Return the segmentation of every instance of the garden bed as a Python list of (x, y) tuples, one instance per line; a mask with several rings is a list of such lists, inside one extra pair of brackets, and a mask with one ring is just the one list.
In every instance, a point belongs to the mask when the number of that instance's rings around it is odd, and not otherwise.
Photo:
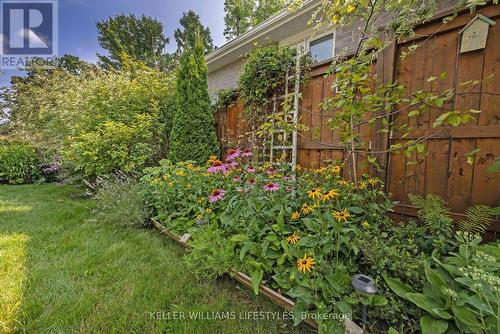
[[(171, 238), (187, 246), (188, 235), (194, 236), (189, 244), (191, 249), (184, 257), (185, 267), (201, 278), (211, 280), (228, 273), (256, 293), (261, 293), (282, 307), (293, 312), (295, 326), (306, 316), (315, 320), (319, 333), (340, 333), (344, 331), (344, 318), (362, 321), (370, 332), (385, 333), (389, 331), (432, 333), (426, 330), (434, 326), (466, 330), (482, 326), (488, 332), (496, 314), (494, 306), (488, 319), (472, 304), (462, 301), (455, 305), (449, 300), (451, 295), (475, 294), (474, 299), (489, 295), (470, 289), (468, 281), (471, 268), (483, 269), (488, 280), (496, 275), (500, 268), (482, 265), (480, 254), (487, 254), (486, 261), (497, 261), (498, 245), (481, 246), (478, 233), (488, 225), (489, 209), (483, 206), (472, 207), (467, 216), (467, 220), (460, 223), (456, 234), (452, 230), (453, 222), (444, 202), (437, 196), (408, 196), (418, 208), (422, 226), (410, 221), (396, 226), (388, 215), (394, 204), (387, 196), (379, 179), (364, 175), (355, 183), (342, 178), (342, 164), (336, 164), (316, 170), (291, 171), (288, 165), (258, 164), (252, 160), (251, 152), (245, 157), (245, 150), (231, 150), (223, 162), (214, 157), (203, 167), (187, 162), (175, 164), (163, 160), (159, 166), (147, 169), (141, 181), (143, 199), (158, 227)], [(370, 275), (378, 289), (376, 293), (368, 294), (353, 288), (352, 279), (358, 274)], [(464, 323), (459, 315), (466, 311), (475, 322)], [(420, 300), (439, 307), (443, 312), (424, 307)], [(435, 276), (447, 284), (433, 287)], [(488, 281), (484, 287), (490, 290), (494, 288)], [(471, 258), (468, 254), (479, 255)]]
[[(260, 283), (259, 292), (268, 298), (276, 305), (281, 307), (290, 313), (294, 307), (294, 302), (276, 291)], [(161, 232), (180, 245), (185, 248), (189, 248), (188, 238), (186, 238), (186, 235), (182, 236), (178, 236), (167, 229), (160, 223), (154, 219), (150, 219), (151, 223)], [(228, 275), (247, 288), (252, 290), (252, 285), (251, 278), (247, 275), (232, 269)], [(358, 334), (363, 333), (363, 329), (351, 320), (347, 319), (344, 321), (345, 331), (346, 334)], [(316, 321), (307, 317), (304, 321), (306, 323), (314, 329), (318, 328)]]

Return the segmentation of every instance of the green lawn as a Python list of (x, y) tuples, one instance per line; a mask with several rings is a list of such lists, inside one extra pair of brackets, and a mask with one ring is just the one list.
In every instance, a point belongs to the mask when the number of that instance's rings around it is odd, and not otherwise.
[[(289, 322), (281, 320), (238, 320), (239, 312), (263, 311), (282, 312), (262, 297), (257, 297), (228, 278), (212, 283), (200, 283), (182, 266), (182, 248), (153, 230), (119, 229), (92, 221), (89, 209), (90, 201), (81, 199), (79, 191), (69, 186), (51, 185), (32, 185), (26, 186), (0, 186), (0, 333), (195, 333), (287, 333), (294, 332)], [(174, 312), (184, 312), (185, 317), (189, 317), (188, 312), (236, 312), (235, 320), (167, 320), (167, 315), (174, 316)], [(153, 319), (152, 312), (155, 316), (164, 319)]]

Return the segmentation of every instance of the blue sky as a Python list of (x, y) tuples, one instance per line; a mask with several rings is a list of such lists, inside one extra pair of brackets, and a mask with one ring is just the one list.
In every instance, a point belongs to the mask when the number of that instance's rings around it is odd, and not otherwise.
[[(166, 35), (170, 38), (170, 43), (167, 47), (167, 51), (174, 51), (176, 47), (173, 32), (179, 25), (179, 20), (183, 13), (191, 9), (200, 15), (201, 23), (210, 28), (215, 45), (220, 46), (226, 41), (223, 35), (224, 25), (224, 0), (59, 0), (59, 56), (68, 53), (78, 56), (87, 61), (96, 62), (96, 53), (105, 54), (105, 51), (100, 48), (97, 41), (97, 32), (95, 23), (108, 17), (124, 13), (132, 13), (136, 15), (146, 15), (156, 17), (164, 24)], [(5, 84), (13, 71), (8, 71), (0, 77), (0, 85)]]

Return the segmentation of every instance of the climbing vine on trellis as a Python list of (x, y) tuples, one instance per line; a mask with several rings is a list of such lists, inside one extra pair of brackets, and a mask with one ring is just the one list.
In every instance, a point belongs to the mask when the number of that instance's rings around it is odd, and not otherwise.
[[(241, 74), (238, 84), (245, 107), (244, 114), (245, 119), (250, 122), (260, 122), (265, 121), (273, 107), (274, 98), (280, 99), (280, 104), (290, 101), (284, 96), (286, 90), (287, 80), (287, 76), (292, 77), (295, 73), (297, 53), (297, 49), (290, 47), (286, 47), (275, 45), (271, 45), (258, 48), (248, 53), (245, 65)], [(301, 67), (301, 83), (303, 83), (308, 79), (307, 70), (312, 62), (310, 55), (304, 54), (300, 56)]]

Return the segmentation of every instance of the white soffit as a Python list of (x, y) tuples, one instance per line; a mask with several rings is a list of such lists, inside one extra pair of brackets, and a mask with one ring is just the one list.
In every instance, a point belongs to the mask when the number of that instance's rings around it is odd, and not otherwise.
[(216, 50), (206, 56), (208, 71), (213, 72), (238, 60), (244, 57), (246, 53), (253, 49), (257, 45), (266, 45), (273, 42), (279, 42), (304, 30), (309, 29), (308, 22), (312, 15), (322, 1), (320, 0), (310, 0), (305, 2), (299, 10), (293, 11), (285, 10), (273, 16), (247, 32), (225, 44)]

